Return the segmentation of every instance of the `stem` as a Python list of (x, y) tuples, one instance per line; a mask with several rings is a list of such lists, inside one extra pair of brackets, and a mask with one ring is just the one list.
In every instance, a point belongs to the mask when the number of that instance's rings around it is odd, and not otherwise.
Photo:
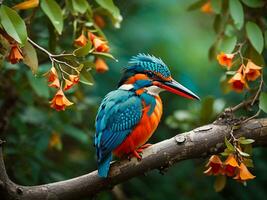
[(28, 37), (27, 40), (33, 45), (37, 48), (42, 51), (48, 55), (51, 61), (52, 61), (53, 54), (52, 54), (48, 51), (34, 42)]
[(253, 119), (257, 117), (257, 115), (258, 117), (261, 111), (261, 109), (259, 109), (256, 114), (248, 118), (241, 123), (244, 124)]
[(255, 102), (258, 98), (262, 89), (263, 85), (263, 81), (264, 83), (263, 78), (263, 74), (261, 74), (261, 78), (259, 87), (255, 96), (254, 97), (252, 103), (251, 101), (251, 106), (253, 106)]

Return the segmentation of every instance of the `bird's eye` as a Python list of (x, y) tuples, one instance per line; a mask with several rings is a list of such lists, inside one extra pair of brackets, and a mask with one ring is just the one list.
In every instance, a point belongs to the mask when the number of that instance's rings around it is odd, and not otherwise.
[(150, 72), (147, 72), (148, 77), (152, 78), (153, 76), (154, 78), (154, 73)]

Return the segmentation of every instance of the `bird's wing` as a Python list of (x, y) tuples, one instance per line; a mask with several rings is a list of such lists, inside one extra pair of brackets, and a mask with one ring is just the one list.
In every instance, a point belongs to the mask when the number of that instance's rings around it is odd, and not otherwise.
[(142, 101), (138, 97), (134, 95), (134, 92), (127, 91), (123, 90), (116, 90), (109, 93), (102, 102), (101, 106), (100, 106), (96, 120), (96, 127), (95, 144), (97, 151), (98, 162), (100, 162), (110, 155), (113, 150), (120, 145), (129, 134), (132, 130), (139, 122), (142, 116)]

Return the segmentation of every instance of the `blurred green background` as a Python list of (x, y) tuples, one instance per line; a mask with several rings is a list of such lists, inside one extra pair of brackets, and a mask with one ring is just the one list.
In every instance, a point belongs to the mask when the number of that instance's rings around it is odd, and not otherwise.
[[(212, 17), (199, 11), (189, 12), (185, 9), (194, 1), (170, 0), (149, 0), (141, 1), (127, 0), (114, 1), (120, 9), (124, 19), (119, 30), (107, 26), (104, 31), (110, 42), (112, 54), (117, 58), (118, 62), (108, 61), (110, 69), (106, 74), (95, 74), (95, 85), (90, 87), (79, 84), (79, 90), (71, 91), (72, 95), (71, 100), (77, 104), (63, 112), (57, 112), (49, 108), (48, 100), (52, 98), (52, 93), (47, 87), (44, 78), (35, 78), (28, 69), (18, 65), (12, 66), (6, 63), (1, 76), (10, 78), (17, 92), (17, 100), (6, 135), (5, 158), (9, 175), (16, 183), (31, 185), (46, 183), (63, 180), (84, 174), (96, 169), (95, 150), (92, 143), (94, 132), (94, 121), (99, 104), (106, 93), (115, 89), (122, 69), (127, 63), (131, 56), (141, 53), (148, 53), (162, 58), (170, 68), (173, 77), (196, 93), (203, 99), (199, 102), (193, 102), (168, 93), (162, 93), (164, 109), (162, 121), (150, 142), (155, 143), (173, 136), (179, 133), (212, 121), (223, 108), (238, 103), (244, 96), (232, 93), (225, 95), (221, 92), (219, 80), (224, 70), (214, 61), (210, 62), (208, 58), (208, 50), (215, 38), (212, 28)], [(145, 176), (134, 178), (119, 186), (119, 190), (129, 199), (216, 199), (265, 199), (267, 195), (265, 185), (267, 178), (265, 171), (267, 165), (265, 153), (266, 149), (254, 149), (254, 156), (255, 167), (252, 172), (258, 177), (249, 183), (247, 187), (229, 179), (226, 187), (221, 193), (216, 193), (213, 188), (214, 177), (208, 177), (203, 174), (205, 159), (183, 161), (170, 168), (163, 176), (157, 171), (150, 172)], [(38, 42), (47, 47), (48, 30), (43, 27), (36, 25), (38, 30), (32, 37), (37, 36), (43, 38)], [(96, 199), (106, 200), (119, 198), (116, 192), (106, 191), (96, 196)], [(59, 136), (61, 142), (54, 146), (49, 143), (53, 134)], [(45, 59), (40, 66), (40, 72), (46, 71), (51, 64)], [(1, 103), (6, 94), (0, 90)], [(64, 43), (68, 43), (71, 39), (66, 37)]]

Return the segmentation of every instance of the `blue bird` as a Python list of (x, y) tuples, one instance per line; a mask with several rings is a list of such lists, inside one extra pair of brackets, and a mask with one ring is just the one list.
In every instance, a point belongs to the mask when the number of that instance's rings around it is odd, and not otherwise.
[(199, 97), (189, 90), (174, 80), (171, 76), (170, 70), (162, 60), (153, 56), (143, 54), (139, 54), (136, 56), (132, 57), (127, 67), (125, 67), (123, 75), (119, 82), (117, 90), (112, 91), (105, 96), (99, 108), (95, 123), (96, 131), (94, 142), (96, 149), (98, 168), (98, 173), (100, 177), (107, 177), (109, 170), (112, 157), (112, 153), (119, 157), (132, 156), (136, 157), (141, 160), (141, 154), (144, 148), (148, 147), (150, 145), (146, 143), (156, 129), (160, 121), (162, 113), (162, 103), (158, 93), (165, 90), (190, 99), (199, 99)]

